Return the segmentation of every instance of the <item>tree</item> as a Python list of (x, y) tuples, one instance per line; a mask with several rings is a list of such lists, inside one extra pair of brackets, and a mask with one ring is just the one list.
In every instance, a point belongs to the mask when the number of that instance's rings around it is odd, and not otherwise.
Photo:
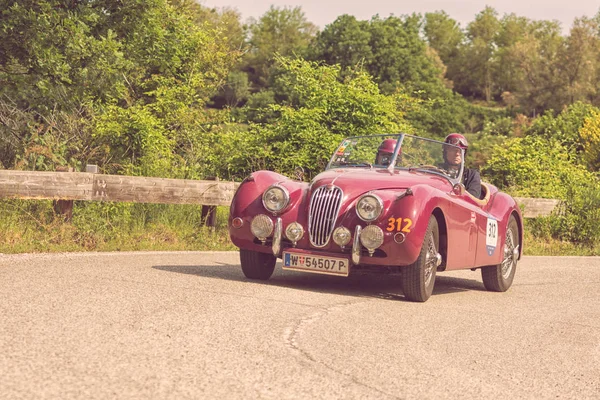
[(246, 38), (246, 29), (241, 20), (241, 15), (237, 10), (227, 7), (219, 8), (209, 8), (201, 5), (195, 0), (169, 0), (178, 12), (188, 14), (195, 23), (200, 26), (207, 24), (209, 27), (218, 31), (221, 40), (225, 40), (232, 50), (242, 50), (247, 47)]
[(353, 17), (343, 15), (326, 27), (316, 40), (314, 58), (333, 64), (338, 64), (344, 69), (354, 67), (358, 65), (365, 69), (377, 82), (384, 93), (392, 93), (398, 88), (402, 87), (424, 98), (434, 97), (445, 89), (443, 78), (443, 68), (436, 60), (436, 56), (429, 52), (427, 45), (420, 35), (420, 16), (409, 16), (401, 18), (393, 16), (383, 19), (376, 15), (369, 21), (358, 21)]
[(457, 89), (460, 93), (468, 94), (470, 93), (484, 97), (487, 102), (491, 101), (496, 89), (496, 85), (494, 73), (497, 66), (497, 59), (496, 57), (497, 45), (495, 41), (500, 29), (500, 22), (496, 11), (492, 8), (488, 6), (476, 16), (475, 20), (467, 26), (467, 35), (469, 42), (462, 50), (463, 55), (462, 60), (462, 71), (455, 81)]
[(274, 62), (274, 55), (279, 54), (283, 56), (305, 55), (310, 44), (317, 32), (317, 27), (306, 20), (304, 13), (300, 7), (286, 7), (280, 8), (271, 6), (267, 12), (249, 26), (249, 50), (245, 56), (243, 70), (249, 73), (251, 82), (255, 84), (257, 89), (263, 88), (267, 86), (270, 73), (270, 69)]
[(30, 117), (14, 119), (25, 125), (0, 128), (3, 137), (14, 137), (17, 133), (22, 147), (15, 150), (6, 166), (18, 160), (30, 160), (28, 165), (20, 163), (23, 168), (52, 169), (58, 162), (81, 163), (91, 157), (107, 172), (122, 172), (169, 176), (181, 175), (192, 169), (197, 173), (203, 164), (196, 163), (193, 155), (210, 118), (203, 109), (207, 101), (224, 82), (230, 68), (238, 57), (209, 25), (195, 25), (191, 14), (174, 7), (168, 0), (76, 1), (3, 1), (0, 5), (0, 95), (7, 100), (8, 107), (0, 107), (0, 120), (15, 109)]
[(447, 76), (451, 80), (456, 69), (461, 68), (458, 64), (460, 48), (463, 44), (465, 39), (465, 35), (458, 22), (451, 18), (443, 11), (439, 11), (431, 13), (425, 13), (423, 30), (429, 46), (434, 49), (438, 53), (441, 60), (449, 69)]
[(123, 53), (123, 47), (116, 32), (103, 24), (106, 15), (101, 14), (102, 2), (76, 2), (66, 3), (58, 0), (36, 1), (31, 0), (19, 1), (3, 0), (0, 4), (0, 93), (10, 98), (20, 108), (44, 113), (54, 109), (71, 111), (92, 100), (106, 100), (122, 96), (127, 88), (121, 71), (132, 67)]
[(343, 70), (359, 65), (370, 65), (373, 59), (371, 43), (371, 34), (368, 21), (359, 21), (353, 16), (345, 14), (340, 16), (317, 35), (314, 45), (310, 54), (310, 58), (314, 60), (321, 60), (330, 65), (340, 65)]
[(495, 70), (495, 80), (497, 88), (497, 94), (499, 93), (502, 99), (512, 105), (509, 99), (514, 97), (514, 93), (520, 90), (522, 81), (524, 79), (521, 66), (515, 57), (512, 57), (512, 51), (515, 45), (524, 40), (531, 28), (532, 23), (529, 19), (511, 14), (507, 14), (500, 21), (501, 26), (495, 41), (498, 47), (496, 54), (497, 60), (497, 67)]
[(231, 108), (237, 106), (241, 102), (246, 100), (250, 94), (249, 87), (248, 75), (241, 71), (232, 71), (227, 78), (227, 81), (223, 88), (224, 95), (227, 106)]
[(580, 18), (575, 20), (569, 35), (564, 43), (560, 53), (560, 67), (564, 83), (565, 97), (563, 101), (567, 104), (572, 104), (579, 100), (587, 100), (592, 98), (596, 93), (595, 81), (600, 70), (599, 59), (598, 55), (600, 51), (600, 38), (597, 34), (598, 26), (594, 20), (586, 18)]
[(324, 65), (299, 59), (279, 57), (277, 61), (276, 85), (295, 95), (280, 104), (267, 105), (268, 111), (274, 111), (273, 117), (264, 123), (252, 123), (247, 130), (230, 134), (220, 147), (219, 176), (234, 176), (240, 178), (257, 169), (269, 169), (292, 175), (296, 167), (304, 167), (308, 178), (321, 171), (325, 166), (335, 147), (343, 137), (386, 132), (413, 131), (411, 127), (405, 122), (403, 110), (412, 100), (406, 96), (389, 96), (381, 94), (376, 84), (368, 74), (358, 69), (343, 76), (341, 66)]
[(547, 109), (553, 109), (560, 110), (564, 103), (561, 91), (563, 87), (559, 62), (560, 52), (564, 42), (559, 24), (555, 22), (541, 21), (531, 23), (526, 34), (519, 40), (510, 46), (503, 55), (503, 60), (509, 65), (517, 65), (521, 70), (516, 84), (519, 89), (514, 91), (518, 103), (525, 112), (535, 115), (541, 113)]

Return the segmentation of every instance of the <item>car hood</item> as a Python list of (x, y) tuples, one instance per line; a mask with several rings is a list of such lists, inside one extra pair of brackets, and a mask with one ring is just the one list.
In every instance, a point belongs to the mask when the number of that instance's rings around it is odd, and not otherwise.
[(396, 170), (391, 173), (387, 170), (381, 169), (362, 169), (340, 168), (325, 171), (316, 176), (311, 183), (311, 189), (313, 190), (324, 185), (333, 185), (339, 187), (347, 195), (354, 197), (367, 192), (375, 190), (398, 190), (405, 189), (424, 184), (448, 192), (452, 189), (452, 185), (448, 179), (431, 173), (414, 171), (400, 170)]

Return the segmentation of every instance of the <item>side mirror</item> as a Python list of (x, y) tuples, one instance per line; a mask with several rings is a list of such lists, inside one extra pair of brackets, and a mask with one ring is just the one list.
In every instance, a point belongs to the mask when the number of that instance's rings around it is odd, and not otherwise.
[(294, 175), (295, 179), (302, 181), (304, 180), (305, 172), (303, 168), (301, 167), (296, 167), (294, 171)]
[(466, 189), (463, 183), (458, 183), (453, 186), (453, 190), (452, 190), (455, 195), (462, 195), (465, 193)]

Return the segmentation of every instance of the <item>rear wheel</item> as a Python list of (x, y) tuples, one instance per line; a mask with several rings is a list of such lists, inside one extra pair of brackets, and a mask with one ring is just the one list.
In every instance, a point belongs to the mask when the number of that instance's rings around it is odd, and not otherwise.
[(240, 250), (240, 260), (243, 273), (246, 277), (251, 279), (268, 280), (273, 273), (276, 262), (276, 257), (271, 254), (241, 249)]
[(432, 215), (430, 218), (420, 253), (417, 259), (412, 265), (402, 268), (402, 288), (405, 296), (408, 300), (418, 302), (424, 302), (432, 295), (434, 285), (437, 267), (441, 258), (438, 252), (439, 244), (439, 233), (438, 224), (436, 218)]
[(481, 269), (483, 283), (486, 289), (490, 291), (503, 292), (507, 290), (511, 286), (514, 279), (519, 254), (518, 227), (515, 217), (511, 215), (508, 225), (506, 233), (505, 243), (503, 251), (503, 259), (501, 263), (497, 265), (488, 266)]

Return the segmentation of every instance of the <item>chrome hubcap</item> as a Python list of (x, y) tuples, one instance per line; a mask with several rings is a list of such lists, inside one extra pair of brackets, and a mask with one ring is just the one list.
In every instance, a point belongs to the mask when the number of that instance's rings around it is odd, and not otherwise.
[(503, 279), (508, 279), (513, 269), (516, 265), (519, 252), (518, 250), (518, 246), (516, 243), (512, 229), (508, 229), (506, 236), (506, 239), (504, 247), (504, 257), (501, 266), (501, 271)]
[(437, 251), (434, 241), (434, 237), (432, 233), (428, 236), (427, 247), (427, 251), (425, 259), (425, 266), (424, 270), (425, 286), (429, 285), (432, 279), (435, 268), (440, 265), (441, 261), (441, 255)]

